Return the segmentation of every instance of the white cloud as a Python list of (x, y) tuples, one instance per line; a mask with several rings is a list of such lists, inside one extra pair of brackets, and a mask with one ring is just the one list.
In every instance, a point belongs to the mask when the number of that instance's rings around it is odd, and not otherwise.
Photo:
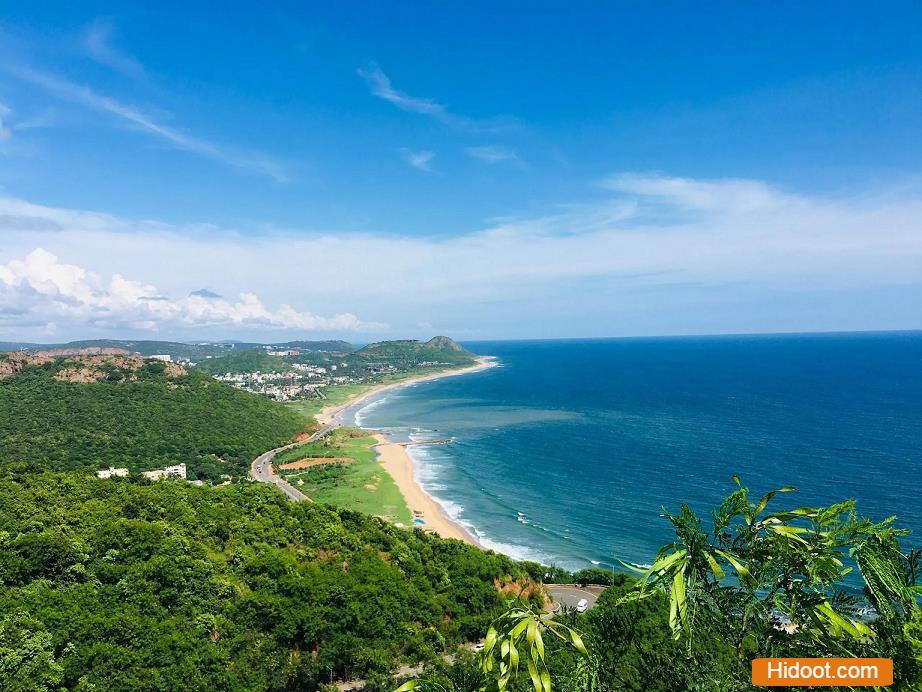
[[(559, 301), (595, 323), (627, 305), (652, 316), (664, 309), (661, 330), (666, 334), (677, 315), (687, 320), (699, 310), (709, 325), (727, 324), (709, 307), (682, 304), (681, 313), (666, 313), (667, 306), (686, 300), (692, 286), (719, 290), (722, 309), (748, 310), (741, 290), (757, 291), (763, 306), (778, 297), (811, 293), (869, 295), (881, 287), (897, 287), (907, 299), (890, 306), (886, 324), (922, 327), (912, 307), (922, 301), (922, 188), (916, 180), (837, 197), (793, 194), (756, 180), (700, 180), (634, 174), (614, 176), (604, 181), (605, 198), (560, 207), (548, 215), (508, 220), (460, 235), (421, 237), (382, 233), (338, 234), (300, 229), (252, 235), (212, 227), (206, 231), (151, 222), (140, 223), (99, 213), (45, 207), (0, 197), (0, 262), (18, 260), (40, 246), (76, 265), (74, 270), (57, 269), (71, 294), (84, 295), (89, 280), (72, 272), (84, 266), (99, 274), (143, 277), (128, 305), (143, 306), (139, 320), (165, 312), (183, 319), (211, 308), (176, 300), (183, 308), (149, 307), (160, 294), (184, 295), (203, 286), (227, 297), (251, 290), (273, 304), (324, 305), (324, 312), (372, 315), (394, 326), (395, 335), (428, 322), (448, 327), (452, 324), (490, 324), (494, 334), (506, 335), (503, 313), (532, 325), (530, 335), (546, 334), (557, 325), (547, 313), (548, 301)], [(22, 290), (6, 301), (8, 330), (28, 319), (64, 323), (63, 318), (32, 309)], [(850, 325), (882, 326), (872, 307), (842, 304), (841, 309), (855, 315)], [(219, 315), (260, 313), (241, 298), (218, 311)], [(265, 324), (295, 323), (281, 308)], [(130, 294), (129, 287), (120, 287), (113, 293)], [(565, 315), (559, 327), (566, 334)]]
[(211, 142), (185, 133), (161, 123), (152, 116), (133, 106), (96, 92), (90, 88), (42, 71), (26, 68), (12, 69), (17, 76), (43, 89), (57, 98), (112, 115), (135, 128), (170, 144), (175, 147), (240, 169), (254, 171), (271, 177), (277, 182), (286, 182), (288, 178), (280, 165), (273, 161), (260, 155), (254, 156), (228, 151)]
[(689, 209), (728, 212), (757, 211), (761, 209), (770, 209), (798, 202), (798, 198), (775, 189), (760, 181), (737, 179), (701, 180), (655, 175), (622, 174), (609, 177), (602, 185), (613, 191), (662, 200), (671, 204)]
[(97, 62), (134, 79), (139, 79), (145, 76), (145, 71), (143, 67), (136, 59), (120, 50), (113, 45), (113, 40), (115, 28), (112, 22), (107, 19), (99, 18), (90, 25), (85, 32), (83, 38), (84, 46), (89, 56)]
[(506, 161), (519, 161), (518, 157), (514, 151), (505, 147), (491, 146), (479, 146), (475, 147), (470, 147), (465, 150), (468, 156), (488, 164), (494, 164)]
[(402, 152), (407, 163), (413, 167), (426, 172), (432, 172), (431, 163), (435, 156), (434, 152), (429, 150), (411, 151), (413, 150), (403, 149)]
[[(289, 330), (337, 332), (374, 329), (377, 325), (361, 322), (354, 314), (344, 313), (326, 317), (296, 310), (287, 303), (270, 310), (255, 293), (243, 292), (236, 301), (227, 300), (211, 292), (197, 291), (177, 300), (164, 296), (154, 285), (129, 279), (116, 273), (108, 281), (82, 267), (62, 262), (53, 254), (39, 247), (21, 259), (14, 259), (0, 266), (0, 314), (14, 314), (17, 321), (41, 320), (57, 329), (57, 324), (62, 321), (93, 326), (149, 330), (179, 326), (206, 327), (254, 327)], [(48, 322), (52, 316), (57, 322)]]

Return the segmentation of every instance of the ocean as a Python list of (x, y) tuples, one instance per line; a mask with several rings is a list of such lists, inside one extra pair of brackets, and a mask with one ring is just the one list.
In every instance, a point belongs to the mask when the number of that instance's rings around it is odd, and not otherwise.
[(472, 352), (497, 357), (497, 366), (480, 372), (416, 384), (385, 392), (345, 411), (346, 423), (382, 430), (398, 441), (450, 441), (409, 447), (421, 485), (488, 547), (512, 556), (574, 569), (594, 565), (612, 569), (618, 560), (647, 564), (672, 535), (662, 508), (675, 513), (684, 502), (708, 521), (711, 510), (735, 487), (731, 476), (737, 473), (756, 495), (789, 484), (798, 490), (775, 500), (777, 508), (857, 499), (859, 513), (879, 520), (897, 514), (898, 525), (914, 531), (908, 543), (922, 546), (922, 332), (906, 333), (748, 336), (492, 342), (465, 343)]

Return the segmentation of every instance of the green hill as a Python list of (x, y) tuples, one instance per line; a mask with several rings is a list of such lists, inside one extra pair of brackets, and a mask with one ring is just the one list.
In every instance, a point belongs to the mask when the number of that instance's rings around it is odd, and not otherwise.
[(383, 341), (367, 345), (352, 354), (351, 358), (364, 361), (389, 363), (409, 368), (424, 363), (434, 363), (456, 365), (474, 364), (475, 356), (449, 337), (437, 336), (425, 342), (414, 340)]
[(0, 688), (12, 690), (317, 690), (321, 683), (348, 675), (365, 677), (373, 690), (393, 690), (389, 673), (402, 662), (435, 661), (459, 642), (478, 639), (503, 606), (498, 586), (528, 580), (523, 568), (507, 558), (415, 531), (400, 530), (372, 517), (310, 503), (291, 503), (275, 489), (261, 484), (240, 484), (225, 488), (201, 488), (182, 483), (150, 483), (119, 479), (100, 480), (83, 474), (19, 474), (0, 468), (0, 669)]
[(288, 372), (293, 370), (290, 364), (278, 356), (272, 356), (259, 349), (254, 349), (234, 353), (220, 357), (208, 359), (200, 362), (196, 365), (196, 369), (206, 372), (212, 375), (260, 372), (264, 373), (273, 372)]
[(289, 439), (304, 428), (305, 420), (290, 409), (264, 398), (237, 390), (200, 372), (188, 372), (176, 365), (121, 356), (100, 356), (65, 358), (25, 358), (12, 354), (0, 357), (0, 464), (20, 463), (30, 470), (58, 470), (120, 466), (138, 471), (184, 462), (191, 478), (217, 479), (223, 474), (241, 476), (254, 456)]

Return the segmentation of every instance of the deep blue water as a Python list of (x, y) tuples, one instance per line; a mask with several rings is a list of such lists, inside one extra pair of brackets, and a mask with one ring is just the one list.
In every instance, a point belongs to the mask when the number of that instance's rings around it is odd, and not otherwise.
[(422, 485), (488, 546), (512, 555), (575, 568), (596, 562), (609, 567), (614, 557), (645, 564), (672, 535), (660, 508), (675, 511), (683, 501), (704, 515), (734, 488), (731, 476), (737, 473), (756, 494), (790, 483), (798, 492), (780, 497), (780, 507), (856, 499), (860, 513), (879, 519), (898, 513), (900, 525), (914, 530), (913, 544), (922, 546), (922, 333), (900, 333), (467, 343), (473, 352), (497, 356), (500, 367), (394, 390), (351, 411), (363, 426), (388, 430), (397, 440), (453, 438), (452, 444), (411, 447)]

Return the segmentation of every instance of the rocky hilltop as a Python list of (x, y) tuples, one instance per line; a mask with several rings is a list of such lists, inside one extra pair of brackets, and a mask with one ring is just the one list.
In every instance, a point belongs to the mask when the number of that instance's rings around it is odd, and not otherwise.
[(455, 341), (451, 338), (446, 336), (435, 336), (424, 344), (425, 347), (436, 349), (443, 349), (458, 352), (462, 352), (465, 350)]
[(178, 377), (186, 374), (186, 370), (177, 364), (148, 359), (130, 354), (126, 351), (118, 349), (85, 349), (74, 351), (62, 349), (30, 353), (10, 353), (0, 355), (0, 381), (31, 367), (47, 366), (54, 370), (53, 378), (58, 381), (85, 383), (103, 381), (133, 381), (137, 379), (140, 371), (147, 365), (157, 368), (167, 377)]

